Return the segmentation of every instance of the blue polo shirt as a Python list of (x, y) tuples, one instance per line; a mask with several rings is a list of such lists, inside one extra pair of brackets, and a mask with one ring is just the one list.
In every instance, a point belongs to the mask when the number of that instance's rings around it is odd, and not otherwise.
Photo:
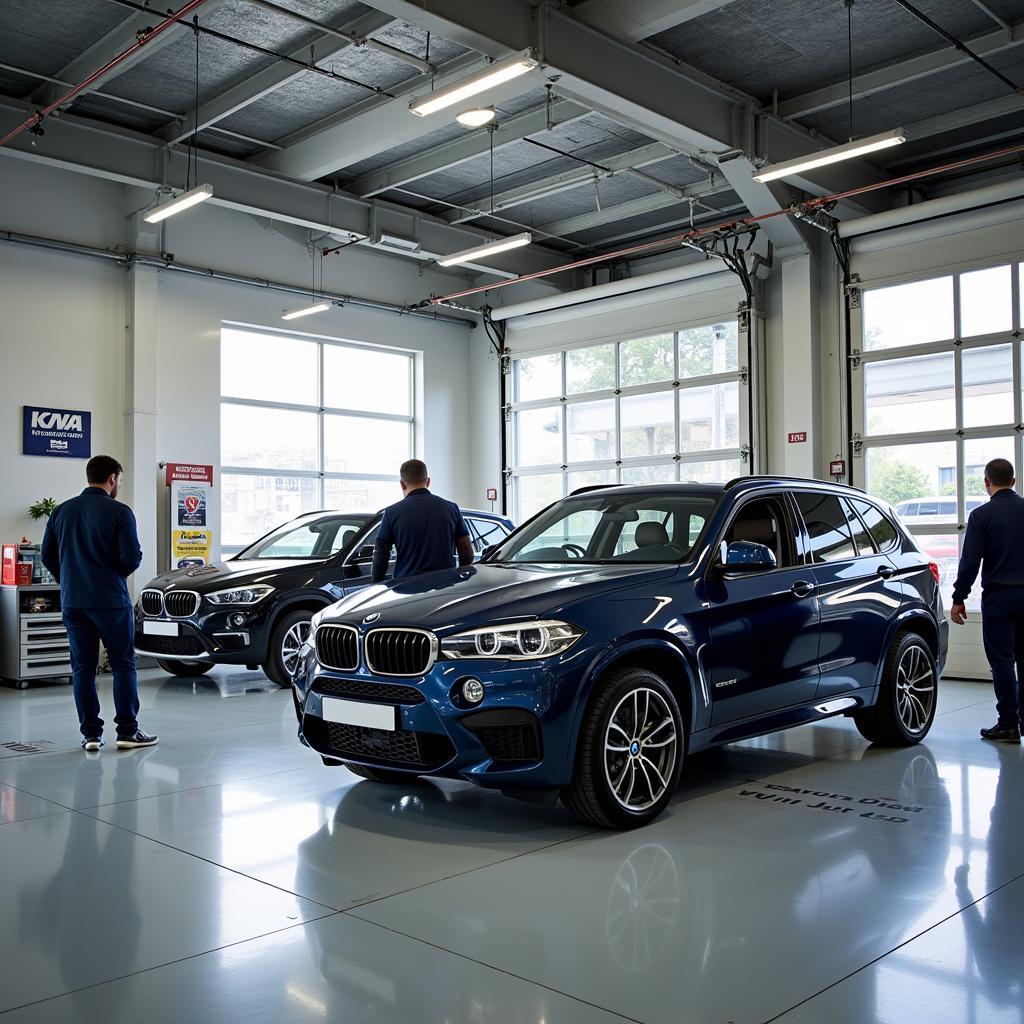
[(953, 603), (965, 603), (981, 568), (983, 589), (1006, 587), (1024, 587), (1024, 498), (1011, 490), (1000, 490), (993, 494), (988, 502), (974, 510), (970, 515), (952, 597)]
[(456, 564), (455, 541), (470, 534), (468, 527), (457, 504), (435, 495), (424, 487), (409, 492), (402, 500), (384, 510), (375, 545), (373, 578), (375, 582), (384, 576), (392, 547), (397, 548), (394, 579), (401, 578), (452, 567)]
[(41, 550), (42, 562), (60, 583), (62, 608), (103, 608), (132, 607), (126, 580), (141, 564), (142, 556), (134, 514), (128, 506), (113, 499), (102, 488), (89, 486), (80, 495), (61, 504), (48, 519)]

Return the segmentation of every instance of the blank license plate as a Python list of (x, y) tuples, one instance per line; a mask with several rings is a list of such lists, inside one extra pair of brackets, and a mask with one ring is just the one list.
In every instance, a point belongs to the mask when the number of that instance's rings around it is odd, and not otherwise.
[(323, 717), (325, 721), (361, 727), (379, 729), (389, 731), (396, 731), (396, 710), (395, 706), (372, 704), (335, 698), (324, 697), (322, 701), (323, 707)]
[(142, 629), (145, 634), (162, 636), (175, 637), (179, 636), (179, 627), (177, 623), (156, 621), (144, 621), (142, 625)]

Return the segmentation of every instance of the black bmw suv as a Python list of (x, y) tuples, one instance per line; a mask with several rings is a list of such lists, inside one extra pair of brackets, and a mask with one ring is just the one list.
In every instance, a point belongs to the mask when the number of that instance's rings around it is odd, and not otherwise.
[[(314, 512), (296, 518), (254, 542), (228, 561), (173, 570), (148, 582), (136, 604), (136, 648), (138, 655), (155, 658), (162, 669), (177, 676), (197, 676), (218, 664), (244, 665), (252, 670), (262, 666), (268, 677), (280, 686), (288, 686), (313, 614), (370, 583), (370, 564), (381, 513)], [(463, 510), (476, 554), (502, 541), (513, 529), (510, 519), (484, 511)]]

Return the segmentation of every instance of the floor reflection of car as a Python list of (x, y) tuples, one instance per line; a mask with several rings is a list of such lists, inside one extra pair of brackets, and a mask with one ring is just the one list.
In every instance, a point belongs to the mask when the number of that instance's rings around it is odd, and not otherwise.
[(930, 729), (948, 636), (936, 571), (888, 509), (859, 490), (809, 481), (746, 477), (721, 485), (591, 486), (550, 506), (472, 566), (365, 589), (316, 616), (294, 680), (301, 738), (330, 764), (346, 764), (360, 776), (389, 782), (414, 774), (453, 777), (539, 801), (560, 797), (575, 814), (604, 827), (633, 827), (651, 821), (668, 804), (686, 753), (836, 715), (850, 715), (866, 739), (903, 746), (919, 742)]
[[(380, 513), (317, 512), (304, 515), (269, 533), (225, 562), (184, 568), (159, 576), (145, 586), (136, 605), (136, 647), (139, 654), (156, 658), (161, 668), (174, 675), (193, 676), (206, 672), (217, 663), (261, 667), (279, 686), (287, 686), (314, 613), (369, 583), (372, 550), (380, 520)], [(509, 519), (487, 512), (463, 510), (476, 553), (506, 537), (513, 527)]]

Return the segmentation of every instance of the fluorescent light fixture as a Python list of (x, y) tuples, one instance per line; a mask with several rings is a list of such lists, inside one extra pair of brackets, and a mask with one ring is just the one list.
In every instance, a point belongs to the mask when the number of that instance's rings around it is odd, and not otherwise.
[(204, 184), (196, 187), (155, 207), (144, 216), (144, 220), (149, 223), (157, 223), (213, 197), (213, 187), (209, 184)]
[(532, 242), (532, 234), (527, 231), (516, 235), (498, 239), (438, 259), (438, 265), (445, 267), (472, 262), (479, 258), (490, 256), (509, 250), (528, 245)]
[(529, 72), (540, 65), (532, 49), (527, 49), (489, 65), (480, 72), (412, 101), (409, 108), (414, 115), (425, 116), (460, 103), (482, 92), (489, 90)]
[(308, 306), (302, 307), (287, 311), (282, 315), (282, 319), (287, 321), (304, 317), (325, 311), (331, 308), (331, 303), (324, 301), (320, 301)]
[(495, 118), (495, 111), (493, 107), (480, 107), (462, 111), (456, 115), (456, 119), (459, 123), (468, 128), (476, 128), (481, 127), (490, 122)]
[(900, 128), (871, 137), (854, 141), (803, 157), (780, 163), (766, 166), (753, 175), (754, 179), (762, 183), (796, 175), (804, 171), (858, 157), (872, 152), (897, 146), (905, 142), (907, 135), (905, 129)]

